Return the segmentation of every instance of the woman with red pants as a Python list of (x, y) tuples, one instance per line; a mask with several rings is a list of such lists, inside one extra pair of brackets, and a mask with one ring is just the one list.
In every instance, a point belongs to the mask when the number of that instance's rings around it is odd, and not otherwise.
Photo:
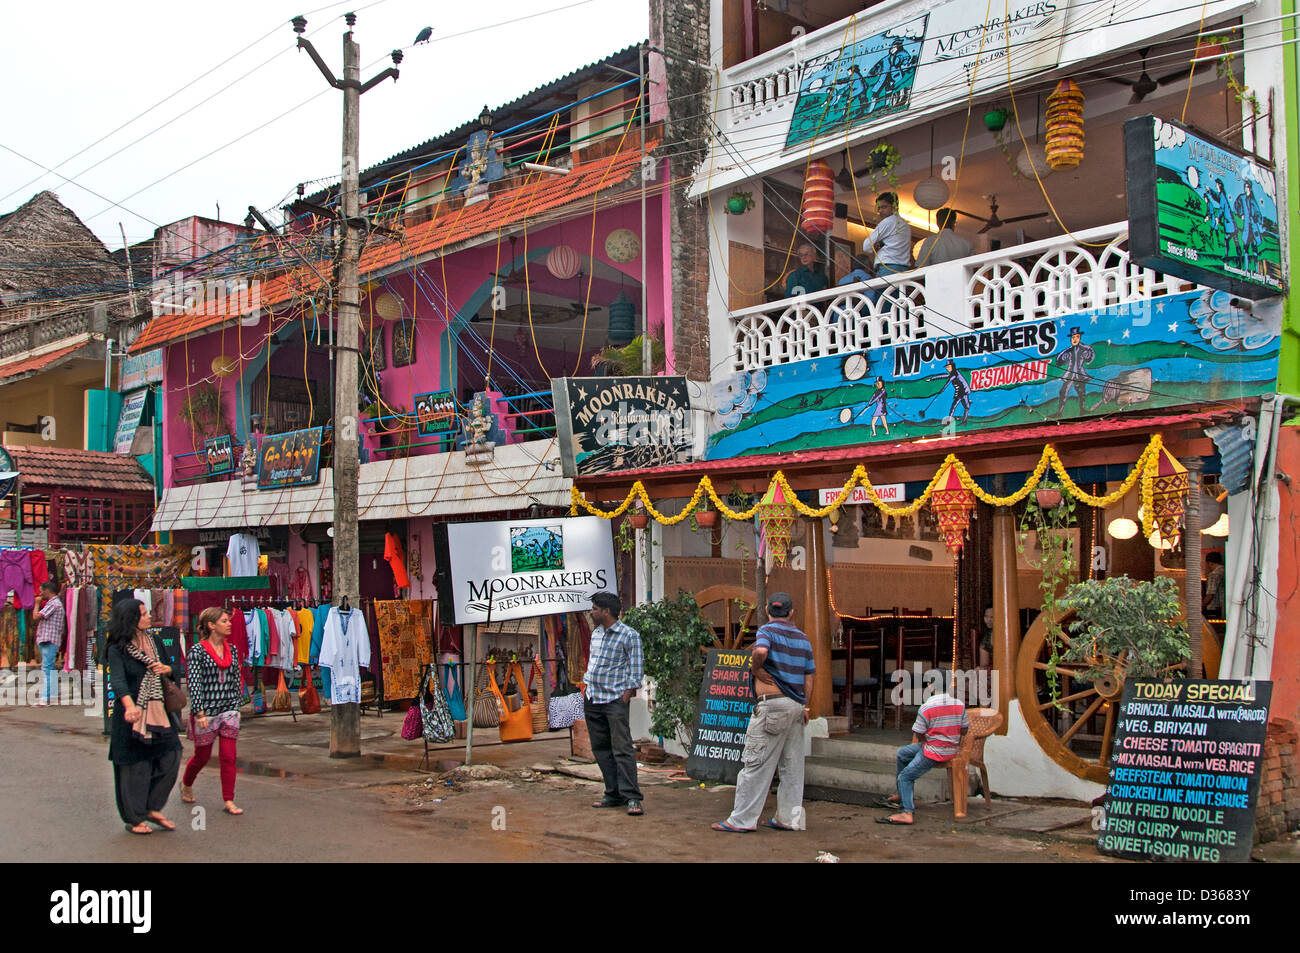
[(236, 747), (240, 723), (239, 709), (243, 695), (238, 650), (229, 639), (232, 623), (227, 611), (219, 607), (210, 607), (201, 613), (197, 627), (200, 640), (193, 645), (187, 657), (187, 678), (191, 711), (190, 734), (195, 744), (195, 753), (187, 764), (182, 778), (181, 797), (184, 803), (194, 803), (193, 784), (199, 772), (210, 758), (213, 745), (219, 741), (220, 778), (225, 812), (234, 815), (245, 813), (233, 801), (236, 775)]

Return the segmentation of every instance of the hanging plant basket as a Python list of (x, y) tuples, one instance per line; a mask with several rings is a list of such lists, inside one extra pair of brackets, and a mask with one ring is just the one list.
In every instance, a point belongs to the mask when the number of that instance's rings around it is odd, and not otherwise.
[(983, 119), (986, 128), (991, 132), (1000, 132), (1005, 126), (1009, 116), (1009, 111), (1003, 107), (995, 107), (985, 112)]
[(645, 513), (636, 513), (631, 515), (630, 519), (632, 524), (635, 529), (642, 530), (646, 529), (649, 523), (649, 515)]
[(901, 160), (901, 155), (897, 148), (885, 141), (874, 147), (869, 153), (870, 165), (872, 170), (888, 172), (895, 168)]
[(754, 207), (755, 203), (750, 192), (737, 192), (731, 194), (727, 201), (727, 213), (737, 215), (743, 214)]
[(1060, 504), (1062, 497), (1061, 490), (1056, 488), (1042, 488), (1035, 491), (1035, 495), (1038, 505), (1045, 510), (1053, 509)]
[(711, 528), (717, 525), (719, 512), (709, 509), (698, 510), (694, 515), (697, 523), (701, 528)]

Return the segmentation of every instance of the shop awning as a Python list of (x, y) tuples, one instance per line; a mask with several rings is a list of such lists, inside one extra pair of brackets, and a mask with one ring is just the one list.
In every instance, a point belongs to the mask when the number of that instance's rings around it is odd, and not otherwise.
[[(1036, 459), (1044, 444), (1054, 444), (1063, 452), (1077, 446), (1108, 444), (1091, 452), (1079, 465), (1114, 461), (1104, 459), (1109, 451), (1122, 454), (1152, 431), (1166, 431), (1166, 443), (1174, 443), (1170, 431), (1180, 427), (1194, 431), (1188, 438), (1205, 441), (1205, 453), (1214, 452), (1209, 439), (1199, 432), (1207, 425), (1240, 415), (1245, 407), (1222, 405), (1213, 409), (1149, 417), (1131, 417), (1012, 428), (941, 438), (778, 453), (692, 463), (580, 478), (577, 485), (592, 498), (621, 498), (634, 481), (640, 480), (653, 496), (689, 496), (700, 477), (709, 474), (719, 493), (726, 493), (724, 480), (760, 479), (764, 484), (778, 469), (783, 471), (795, 487), (807, 488), (830, 472), (847, 474), (857, 463), (882, 470), (923, 464), (933, 471), (933, 464), (951, 452), (957, 452), (973, 473), (1016, 472), (1015, 460), (1024, 449)], [(904, 473), (898, 479), (914, 479)]]
[[(536, 441), (497, 447), (492, 462), (481, 466), (467, 466), (463, 451), (362, 464), (359, 483), (359, 519), (457, 518), (527, 509), (532, 503), (547, 507), (569, 507), (571, 481), (561, 475), (555, 441)], [(318, 485), (279, 490), (244, 492), (240, 480), (168, 488), (160, 499), (153, 523), (154, 532), (286, 525), (327, 524), (333, 522), (332, 469), (326, 468)]]
[(0, 365), (0, 385), (14, 383), (73, 360), (84, 350), (89, 351), (91, 343), (85, 335), (72, 344), (35, 356), (31, 356)]

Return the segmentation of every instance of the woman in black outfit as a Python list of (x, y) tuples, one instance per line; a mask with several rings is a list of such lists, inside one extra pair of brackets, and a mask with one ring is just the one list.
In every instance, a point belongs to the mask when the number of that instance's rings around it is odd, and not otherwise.
[(162, 813), (178, 773), (182, 745), (164, 707), (160, 676), (171, 674), (171, 668), (160, 660), (160, 651), (148, 631), (152, 621), (149, 613), (137, 599), (123, 599), (114, 605), (109, 628), (105, 660), (115, 701), (110, 727), (109, 758), (114, 767), (115, 792), (119, 813), (129, 832), (142, 835), (153, 832), (146, 820), (166, 830), (174, 830), (176, 825)]

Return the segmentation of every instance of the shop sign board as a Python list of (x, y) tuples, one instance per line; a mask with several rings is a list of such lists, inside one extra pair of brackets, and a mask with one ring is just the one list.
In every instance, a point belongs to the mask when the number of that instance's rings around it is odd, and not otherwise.
[(233, 444), (231, 435), (225, 435), (204, 440), (204, 446), (207, 470), (207, 474), (211, 476), (232, 472), (234, 468)]
[(589, 610), (593, 592), (617, 592), (611, 523), (598, 517), (554, 518), (468, 523), (434, 524), (434, 541), (440, 614), (444, 624), (484, 623)]
[(117, 454), (130, 455), (137, 428), (139, 427), (146, 401), (149, 393), (148, 389), (140, 389), (125, 396), (121, 409), (114, 437), (114, 449)]
[(1113, 742), (1109, 782), (1097, 844), (1100, 852), (1132, 859), (1169, 861), (1248, 862), (1250, 857), (1272, 686), (1271, 681), (1198, 679), (1165, 681), (1136, 679), (1125, 681)]
[(417, 425), (417, 433), (422, 437), (457, 431), (459, 424), (455, 399), (450, 390), (416, 394), (413, 399)]
[(320, 445), (323, 427), (317, 427), (263, 437), (258, 451), (258, 490), (264, 490), (315, 484), (319, 481), (319, 467)]
[(671, 465), (690, 461), (694, 441), (690, 401), (685, 377), (624, 377), (616, 378), (560, 378), (553, 382), (553, 395), (563, 474), (571, 478), (618, 471)]
[(1158, 408), (1238, 401), (1276, 390), (1282, 309), (1278, 298), (1251, 304), (1223, 291), (1204, 289), (1055, 318), (1033, 320), (738, 373), (714, 382), (715, 412), (707, 442), (706, 459), (733, 459), (753, 455), (958, 436), (979, 431), (1148, 411)]
[(118, 390), (123, 393), (163, 381), (163, 349), (153, 349), (138, 355), (128, 355), (123, 358), (119, 374)]
[[(896, 503), (906, 501), (906, 484), (883, 484), (873, 486), (879, 499), (886, 503)], [(855, 485), (849, 495), (844, 501), (843, 505), (855, 505), (872, 504), (872, 501), (864, 487)], [(842, 487), (826, 488), (819, 490), (819, 507), (823, 507), (833, 504), (843, 491)]]
[(751, 654), (747, 650), (710, 648), (708, 653), (686, 768), (687, 775), (696, 780), (734, 784), (740, 771), (749, 719), (755, 703), (751, 677)]
[(1128, 120), (1124, 127), (1130, 257), (1135, 262), (1155, 270), (1255, 300), (1284, 294), (1275, 169), (1257, 158), (1174, 121), (1147, 115)]

